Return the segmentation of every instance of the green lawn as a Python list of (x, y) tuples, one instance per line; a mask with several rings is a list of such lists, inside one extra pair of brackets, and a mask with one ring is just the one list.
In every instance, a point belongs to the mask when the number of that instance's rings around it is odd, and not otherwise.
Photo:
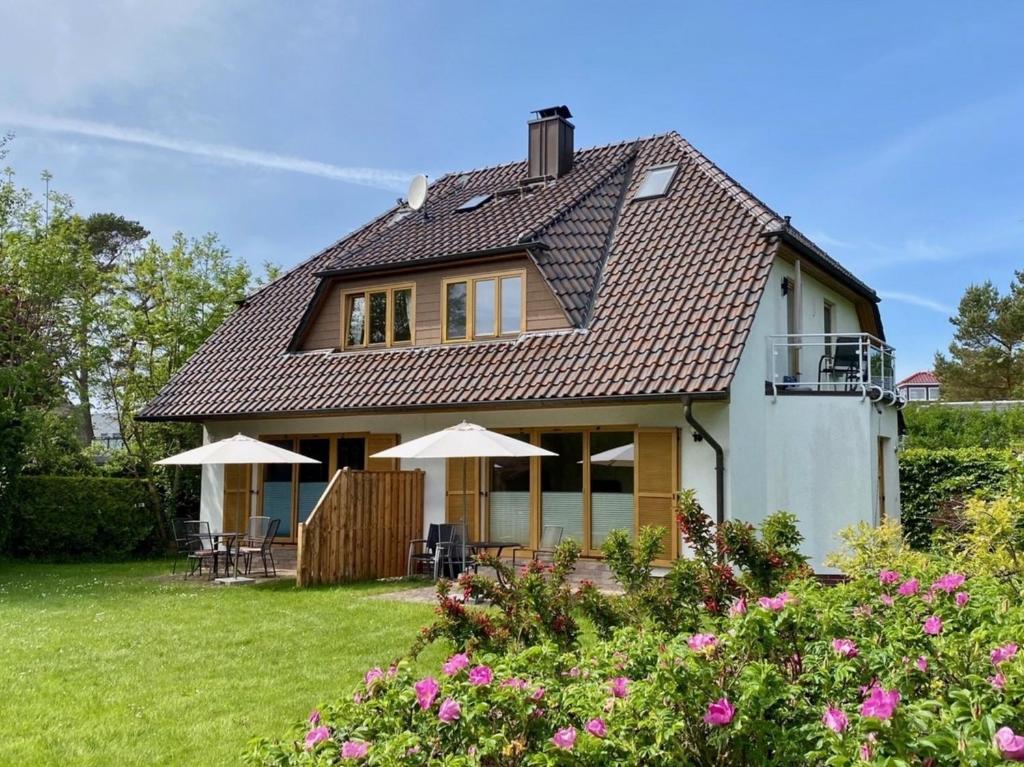
[[(371, 595), (402, 586), (374, 584), (297, 591), (290, 582), (243, 587), (213, 587), (158, 579), (170, 569), (164, 562), (108, 565), (57, 565), (0, 563), (0, 765), (217, 765), (238, 763), (248, 740), (255, 735), (280, 736), (291, 722), (317, 704), (347, 696), (366, 668), (401, 654), (410, 644), (417, 628), (431, 619), (431, 606), (376, 600)], [(436, 664), (443, 650), (434, 647), (423, 662)]]

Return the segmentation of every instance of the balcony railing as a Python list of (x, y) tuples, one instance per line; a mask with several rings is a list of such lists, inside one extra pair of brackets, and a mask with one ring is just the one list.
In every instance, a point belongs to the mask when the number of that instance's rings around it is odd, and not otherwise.
[(895, 404), (898, 400), (895, 385), (895, 349), (869, 333), (831, 334), (804, 334), (768, 335), (768, 380), (774, 396), (780, 393), (853, 393), (874, 400)]

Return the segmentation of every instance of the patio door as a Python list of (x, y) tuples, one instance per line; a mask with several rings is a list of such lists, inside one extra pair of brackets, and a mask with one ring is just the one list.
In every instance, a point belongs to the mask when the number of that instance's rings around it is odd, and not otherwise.
[[(531, 545), (530, 527), (531, 509), (531, 457), (502, 457), (488, 459), (486, 472), (487, 488), (485, 495), (487, 499), (486, 522), (484, 537), (488, 540), (522, 544), (525, 548)], [(508, 433), (509, 437), (530, 443), (530, 433)]]
[(631, 452), (634, 447), (635, 435), (634, 431), (594, 431), (589, 433), (589, 529), (590, 533), (589, 548), (592, 554), (598, 555), (607, 535), (613, 530), (625, 530), (635, 536), (635, 462)]
[(541, 432), (539, 446), (556, 454), (552, 456), (542, 456), (540, 460), (540, 511), (541, 527), (537, 534), (538, 541), (543, 535), (543, 528), (549, 526), (562, 527), (562, 540), (571, 538), (576, 541), (586, 550), (588, 542), (584, 537), (585, 528), (584, 519), (584, 441), (585, 433), (576, 431)]
[(224, 489), (223, 514), (223, 531), (244, 533), (250, 514), (251, 478), (251, 464), (225, 464), (223, 473)]

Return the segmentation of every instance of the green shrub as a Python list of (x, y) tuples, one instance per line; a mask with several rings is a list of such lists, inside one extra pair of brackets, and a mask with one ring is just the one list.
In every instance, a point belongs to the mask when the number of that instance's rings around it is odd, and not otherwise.
[(136, 480), (100, 477), (44, 477), (24, 476), (15, 483), (12, 522), (9, 549), (14, 556), (54, 560), (101, 559), (124, 558), (134, 554), (147, 553), (156, 528), (156, 518), (150, 505), (144, 482)]
[(1024, 407), (1013, 407), (1000, 411), (989, 411), (969, 408), (911, 404), (903, 411), (907, 430), (905, 445), (908, 449), (947, 449), (972, 447), (993, 448), (1024, 448)]
[(930, 546), (932, 534), (937, 526), (937, 518), (947, 511), (951, 505), (958, 505), (975, 494), (990, 498), (1005, 492), (1020, 464), (1013, 452), (1005, 449), (964, 448), (931, 450), (915, 449), (905, 450), (900, 453), (901, 516), (904, 533), (912, 547), (924, 550)]

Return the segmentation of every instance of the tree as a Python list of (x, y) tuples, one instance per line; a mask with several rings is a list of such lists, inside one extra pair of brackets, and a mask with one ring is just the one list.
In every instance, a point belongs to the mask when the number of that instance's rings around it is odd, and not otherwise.
[(959, 304), (957, 315), (950, 320), (956, 329), (947, 357), (939, 352), (935, 359), (935, 372), (941, 383), (943, 398), (950, 400), (1004, 400), (1021, 398), (1024, 393), (1024, 272), (1017, 270), (1006, 295), (1002, 295), (991, 281), (968, 287)]

